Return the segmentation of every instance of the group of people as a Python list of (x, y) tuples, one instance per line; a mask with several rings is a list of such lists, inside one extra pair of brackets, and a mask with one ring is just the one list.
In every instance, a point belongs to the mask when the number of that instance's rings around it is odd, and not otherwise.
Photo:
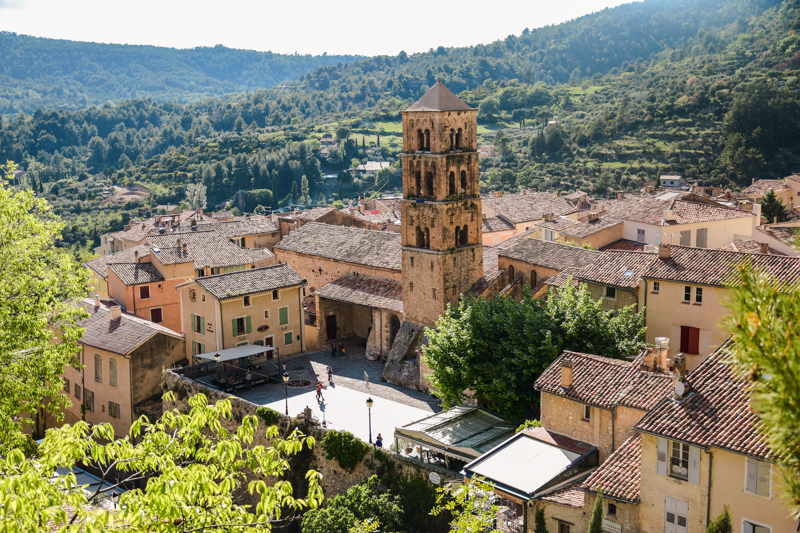
[(342, 342), (337, 343), (333, 342), (330, 347), (331, 357), (335, 359), (337, 356), (341, 358), (345, 358), (345, 348)]

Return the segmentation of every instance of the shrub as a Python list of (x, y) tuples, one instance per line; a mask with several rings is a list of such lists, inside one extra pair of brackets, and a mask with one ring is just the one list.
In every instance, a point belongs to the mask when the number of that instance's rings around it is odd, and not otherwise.
[(268, 426), (276, 425), (281, 417), (280, 413), (274, 410), (267, 407), (259, 407), (256, 411), (257, 416), (263, 420)]
[(540, 421), (536, 420), (527, 420), (516, 429), (515, 433), (518, 433), (529, 427), (541, 427)]
[(326, 434), (322, 440), (322, 446), (326, 453), (328, 459), (336, 459), (340, 467), (349, 471), (353, 470), (358, 463), (360, 463), (369, 450), (369, 446), (349, 432), (330, 430)]

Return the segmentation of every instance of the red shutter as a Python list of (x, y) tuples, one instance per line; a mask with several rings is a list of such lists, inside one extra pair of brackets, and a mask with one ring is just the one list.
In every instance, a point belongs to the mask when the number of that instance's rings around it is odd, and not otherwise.
[(680, 351), (684, 353), (688, 353), (689, 349), (689, 330), (692, 329), (687, 326), (681, 326)]
[(691, 354), (699, 354), (699, 328), (688, 328), (688, 348), (687, 352)]

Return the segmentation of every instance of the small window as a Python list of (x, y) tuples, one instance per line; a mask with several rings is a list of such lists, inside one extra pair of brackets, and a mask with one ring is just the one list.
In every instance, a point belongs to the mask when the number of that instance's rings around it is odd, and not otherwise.
[(695, 304), (702, 304), (703, 293), (703, 289), (699, 287), (697, 287), (695, 293)]
[(410, 259), (410, 266), (413, 267), (414, 267), (414, 259), (413, 255)]
[(65, 379), (64, 382), (64, 390), (68, 395), (70, 392), (70, 383), (69, 379)]
[(205, 295), (201, 295), (201, 301), (204, 302), (206, 301), (206, 297)]
[(653, 293), (659, 293), (660, 289), (660, 282), (653, 282)]
[(108, 412), (110, 417), (119, 419), (120, 417), (120, 405), (117, 403), (110, 401), (108, 403)]
[(689, 286), (685, 286), (684, 295), (684, 302), (688, 302), (687, 303), (691, 301), (691, 287)]
[(280, 300), (279, 290), (273, 290), (272, 293), (272, 300), (275, 301)]
[(284, 335), (284, 343), (285, 345), (289, 345), (293, 344), (293, 332), (285, 332)]
[(767, 526), (764, 526), (744, 519), (743, 524), (743, 533), (771, 533), (771, 528)]
[(409, 292), (413, 292), (414, 286), (413, 282), (410, 282), (409, 285)]
[(163, 320), (162, 309), (160, 308), (154, 308), (150, 310), (151, 321), (157, 323), (161, 323)]
[(236, 333), (234, 334), (240, 335), (244, 334), (246, 331), (246, 324), (245, 317), (241, 317), (234, 320), (236, 320)]
[(605, 296), (607, 298), (611, 299), (615, 299), (616, 297), (616, 289), (613, 287), (606, 287)]
[(586, 421), (590, 421), (591, 419), (591, 406), (588, 405), (584, 405), (583, 410), (583, 415), (582, 419)]
[(608, 516), (614, 518), (616, 518), (617, 514), (617, 509), (616, 504), (612, 503), (609, 502), (608, 507)]
[(148, 286), (141, 286), (139, 289), (140, 295), (140, 299), (143, 300), (150, 299), (150, 287)]
[(94, 392), (89, 390), (85, 390), (84, 399), (85, 407), (87, 411), (93, 412), (95, 411), (94, 402)]
[(96, 382), (102, 382), (102, 356), (99, 354), (94, 354), (94, 362), (95, 370), (94, 374), (95, 374), (94, 378)]
[(437, 298), (436, 290), (434, 287), (432, 290), (432, 296), (433, 300), (436, 300)]
[(270, 314), (269, 310), (265, 310), (264, 313), (264, 319), (268, 319), (270, 318)]
[(109, 382), (111, 386), (116, 387), (118, 386), (117, 365), (117, 360), (114, 358), (109, 358)]
[(669, 466), (669, 475), (676, 478), (684, 480), (688, 480), (689, 468), (689, 444), (673, 441), (670, 444), (671, 450)]
[(80, 400), (81, 398), (81, 389), (80, 385), (76, 383), (75, 385), (74, 383), (74, 395), (76, 399)]
[(558, 533), (570, 533), (570, 525), (562, 522), (559, 522), (558, 527)]
[(160, 291), (164, 290), (163, 289), (163, 285), (164, 284), (161, 283), (157, 284), (157, 289)]
[(251, 300), (250, 296), (244, 296), (243, 299), (243, 306), (246, 307), (252, 306), (251, 305)]

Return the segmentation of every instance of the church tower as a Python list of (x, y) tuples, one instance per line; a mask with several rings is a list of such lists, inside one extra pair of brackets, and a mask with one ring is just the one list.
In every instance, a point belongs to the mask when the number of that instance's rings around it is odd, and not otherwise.
[(402, 256), (404, 319), (409, 322), (432, 327), (449, 303), (453, 304), (483, 276), (482, 213), (479, 191), (479, 171), (477, 145), (477, 110), (468, 106), (439, 81), (421, 99), (402, 113), (403, 138), (402, 169), (403, 176), (402, 225)]

